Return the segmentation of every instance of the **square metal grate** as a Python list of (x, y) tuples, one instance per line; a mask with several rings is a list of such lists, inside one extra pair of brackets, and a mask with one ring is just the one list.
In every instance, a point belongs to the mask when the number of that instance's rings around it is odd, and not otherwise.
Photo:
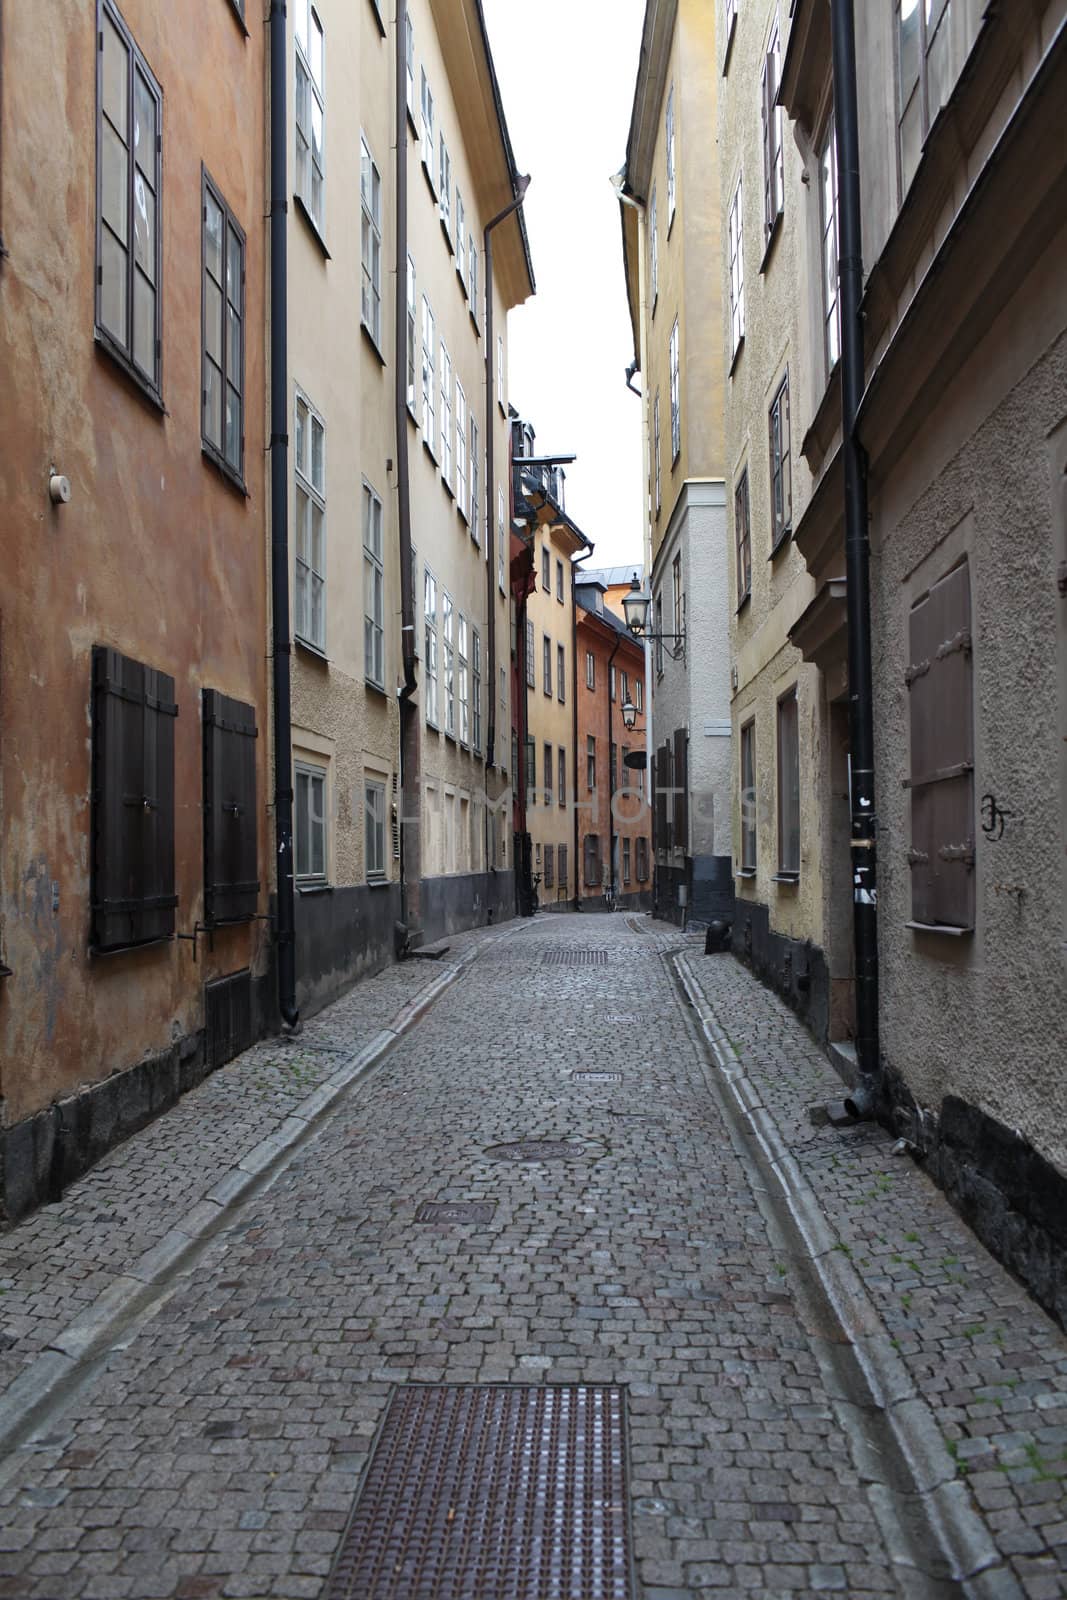
[(493, 1203), (477, 1202), (423, 1202), (418, 1208), (415, 1218), (416, 1223), (488, 1223), (492, 1221), (495, 1207)]
[(572, 1081), (583, 1083), (617, 1083), (622, 1081), (622, 1073), (617, 1071), (599, 1070), (577, 1070), (572, 1073)]
[(632, 1595), (624, 1390), (616, 1386), (497, 1386), (421, 1385), (399, 1389), (389, 1405), (324, 1600), (629, 1600)]
[(589, 966), (606, 966), (608, 962), (608, 953), (606, 949), (586, 948), (562, 949), (548, 951), (542, 956), (543, 964), (550, 965)]

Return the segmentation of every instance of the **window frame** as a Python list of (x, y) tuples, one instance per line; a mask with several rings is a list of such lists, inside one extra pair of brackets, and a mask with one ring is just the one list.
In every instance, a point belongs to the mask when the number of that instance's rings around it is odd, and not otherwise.
[(438, 193), (439, 215), (442, 228), (451, 247), (452, 241), (452, 217), (451, 213), (452, 191), (452, 164), (443, 130), (438, 134)]
[(669, 369), (671, 424), (672, 470), (679, 460), (681, 448), (680, 389), (679, 342), (679, 322), (676, 316), (671, 332), (669, 344)]
[(667, 230), (669, 236), (673, 224), (676, 208), (676, 137), (674, 99), (674, 87), (673, 82), (669, 89), (665, 115), (665, 151), (667, 186), (667, 203), (668, 207)]
[(408, 252), (407, 261), (406, 296), (407, 336), (406, 369), (407, 407), (412, 420), (418, 425), (418, 387), (420, 379), (418, 298), (416, 269), (412, 256)]
[(453, 493), (453, 385), (453, 364), (444, 340), (441, 339), (439, 347), (440, 387), (441, 406), (439, 435), (440, 441), (440, 466), (442, 479), (449, 492)]
[(586, 748), (586, 786), (588, 792), (596, 792), (596, 738), (592, 735), (587, 735)]
[(455, 414), (454, 418), (455, 438), (455, 495), (458, 511), (465, 521), (469, 521), (467, 444), (468, 412), (465, 392), (457, 374), (455, 381)]
[[(822, 345), (827, 381), (841, 357), (841, 342), (838, 220), (839, 216), (839, 197), (835, 115), (831, 109), (822, 143), (817, 153), (819, 194), (820, 263), (821, 289)], [(828, 215), (827, 209), (828, 201), (831, 208)]]
[[(801, 824), (798, 684), (794, 684), (777, 698), (776, 717), (776, 801), (777, 823), (777, 881), (794, 882), (799, 880), (801, 869)], [(787, 848), (786, 836), (787, 830), (791, 833), (795, 817), (795, 863)], [(788, 720), (783, 714), (791, 707), (791, 749), (785, 751), (783, 734), (788, 733)], [(784, 786), (788, 777), (790, 787), (788, 796)], [(785, 770), (787, 756), (789, 760), (789, 772)]]
[(436, 437), (437, 432), (436, 415), (436, 377), (435, 360), (436, 322), (428, 297), (424, 292), (422, 299), (423, 310), (421, 379), (422, 391), (421, 425), (424, 444), (435, 461), (437, 460)]
[(559, 604), (565, 604), (564, 564), (560, 558), (556, 558), (556, 598)]
[(771, 556), (776, 555), (792, 534), (792, 490), (789, 374), (787, 367), (772, 399), (768, 415), (772, 537)]
[[(317, 653), (324, 655), (327, 648), (327, 493), (326, 424), (302, 389), (297, 388), (295, 398), (295, 414), (298, 420), (301, 407), (307, 413), (308, 469), (306, 474), (300, 461), (297, 441), (301, 435), (298, 425), (294, 435), (293, 461), (294, 477), (294, 573), (298, 566), (303, 566), (312, 580), (319, 582), (321, 597), (321, 638), (315, 638), (310, 631), (301, 631), (299, 620), (300, 606), (294, 602), (293, 636), (301, 643)], [(313, 511), (316, 505), (321, 514), (321, 571), (316, 569), (311, 559), (303, 560), (299, 554), (300, 520), (296, 513), (300, 490), (305, 492), (308, 508), (309, 531), (314, 522)], [(322, 433), (322, 484), (320, 489), (314, 482), (314, 429), (317, 424)], [(314, 615), (313, 582), (309, 582), (308, 590), (307, 617), (309, 625)], [(294, 576), (294, 601), (298, 598), (299, 587)]]
[[(361, 129), (360, 137), (361, 149), (360, 184), (361, 212), (361, 325), (367, 332), (377, 352), (381, 353), (382, 209), (381, 177), (365, 134)], [(373, 318), (368, 318), (368, 287), (373, 300)], [(376, 274), (373, 267), (376, 244), (377, 269)], [(368, 169), (370, 177), (370, 196), (367, 187)], [(371, 262), (368, 266), (368, 242), (370, 246)]]
[[(163, 365), (162, 356), (163, 241), (162, 150), (163, 116), (163, 95), (161, 87), (113, 0), (97, 0), (96, 19), (97, 24), (95, 134), (96, 184), (94, 302), (94, 340), (162, 410)], [(139, 269), (147, 280), (147, 275), (138, 267), (135, 234), (135, 194), (138, 163), (134, 153), (134, 125), (138, 73), (145, 84), (155, 108), (156, 136), (153, 169), (149, 179), (155, 196), (154, 305), (152, 333), (153, 368), (150, 374), (136, 357), (135, 289)], [(125, 76), (126, 164), (124, 207), (125, 245), (104, 218), (103, 156), (105, 121), (113, 128), (117, 139), (121, 137), (104, 106), (104, 20), (113, 27), (127, 53)], [(103, 249), (105, 229), (126, 256), (124, 280), (125, 339), (121, 338), (103, 321)]]
[(555, 764), (553, 756), (553, 744), (549, 741), (543, 741), (543, 801), (546, 807), (554, 805), (555, 801), (554, 781), (555, 777)]
[(437, 154), (436, 141), (436, 125), (435, 104), (426, 69), (424, 64), (420, 70), (420, 102), (421, 124), (420, 151), (421, 162), (432, 192), (436, 198), (437, 193), (435, 181), (435, 163)]
[(658, 299), (659, 255), (658, 248), (658, 208), (656, 183), (653, 182), (650, 197), (648, 214), (650, 261), (651, 316), (654, 317)]
[(470, 718), (470, 682), (469, 629), (467, 620), (463, 613), (457, 613), (457, 639), (456, 644), (458, 671), (457, 676), (458, 724), (458, 739), (462, 746), (469, 747), (471, 741)]
[(728, 212), (728, 251), (730, 290), (731, 364), (735, 361), (744, 341), (745, 331), (743, 201), (743, 177), (739, 175)]
[(586, 688), (594, 692), (596, 685), (596, 658), (594, 652), (586, 650)]
[(567, 803), (566, 792), (567, 777), (566, 746), (559, 745), (557, 755), (558, 780), (557, 801), (559, 807), (565, 808)]
[(560, 704), (566, 704), (566, 654), (564, 645), (557, 642), (556, 651), (556, 689), (557, 699)]
[[(245, 442), (246, 276), (247, 244), (245, 235), (210, 174), (202, 163), (201, 272), (201, 452), (243, 493), (247, 493), (244, 474)], [(221, 211), (222, 235), (221, 283), (216, 283), (221, 295), (222, 326), (220, 330), (221, 368), (209, 355), (207, 345), (207, 207), (209, 198)], [(236, 235), (239, 248), (240, 305), (237, 311), (240, 333), (240, 384), (234, 385), (230, 378), (230, 343), (228, 335), (228, 313), (232, 306), (228, 288), (231, 233)], [(207, 371), (209, 363), (218, 369), (221, 395), (220, 426), (222, 446), (216, 446), (206, 433)], [(234, 389), (238, 397), (238, 460), (235, 465), (225, 454), (227, 389)]]
[(480, 436), (477, 420), (471, 407), (469, 413), (469, 453), (470, 499), (469, 527), (472, 540), (480, 549), (482, 544), (479, 505), (480, 474), (479, 463)]
[[(365, 476), (362, 481), (362, 519), (364, 566), (364, 680), (384, 692), (385, 685), (384, 597), (385, 583), (383, 526), (384, 510), (382, 500)], [(373, 670), (374, 662), (367, 659), (370, 647), (377, 647), (378, 673)], [(375, 602), (373, 609), (368, 604), (368, 595), (373, 595)], [(377, 526), (376, 547), (373, 537), (375, 522)]]
[(657, 388), (654, 401), (654, 502), (655, 514), (658, 518), (662, 508), (661, 446), (660, 392)]
[(779, 16), (776, 10), (761, 73), (761, 106), (764, 194), (764, 247), (768, 247), (784, 212), (784, 165), (783, 110), (777, 102), (781, 71), (781, 41)]
[[(438, 658), (437, 583), (432, 569), (427, 564), (424, 568), (423, 624), (424, 632), (424, 678), (426, 691), (424, 697), (424, 714), (426, 723), (435, 730), (439, 730), (439, 675)], [(432, 610), (430, 603), (432, 597)]]
[[(293, 115), (294, 137), (294, 199), (321, 241), (325, 234), (326, 173), (325, 160), (325, 30), (314, 5), (308, 0), (296, 0), (296, 5), (305, 8), (309, 25), (317, 28), (321, 42), (322, 82), (316, 82), (305, 48), (301, 45), (295, 10), (294, 15), (294, 98)], [(318, 103), (321, 120), (321, 165), (318, 170), (321, 200), (320, 212), (316, 213), (313, 201), (315, 166), (313, 150), (314, 109), (312, 100)], [(301, 128), (298, 109), (300, 100), (298, 75), (302, 70), (307, 80), (310, 97), (308, 103), (311, 119), (306, 137)], [(308, 194), (301, 189), (301, 166), (298, 134), (304, 141), (307, 153)]]
[(481, 637), (478, 630), (471, 628), (471, 676), (472, 680), (471, 695), (472, 748), (476, 754), (482, 751), (482, 664)]
[(553, 695), (552, 652), (552, 646), (553, 642), (549, 634), (544, 633), (542, 639), (542, 660), (543, 692), (544, 696), (551, 699)]
[[(293, 862), (296, 887), (325, 886), (329, 881), (330, 864), (328, 812), (329, 776), (328, 767), (302, 758), (293, 758), (294, 782), (293, 818), (294, 826)], [(300, 781), (302, 777), (309, 780), (309, 802), (315, 781), (321, 783), (322, 797), (321, 816), (317, 819), (312, 817), (309, 804), (309, 828), (318, 822), (322, 830), (322, 872), (300, 871), (302, 831), (299, 825), (300, 807)], [(309, 832), (308, 843), (309, 854), (313, 855), (312, 836)]]
[[(735, 552), (737, 564), (737, 611), (751, 598), (752, 586), (751, 513), (747, 463), (735, 483), (734, 494)], [(744, 572), (744, 587), (741, 579)]]
[(739, 790), (741, 847), (740, 876), (754, 876), (757, 870), (758, 854), (758, 842), (756, 808), (756, 724), (754, 716), (742, 725), (739, 731)]
[(456, 655), (455, 651), (456, 613), (454, 602), (448, 591), (441, 589), (441, 652), (443, 676), (444, 710), (444, 731), (447, 737), (457, 739), (456, 695)]
[[(384, 779), (369, 777), (364, 775), (364, 875), (368, 882), (381, 882), (386, 880), (388, 872), (385, 836), (386, 814), (386, 785)], [(371, 837), (371, 826), (374, 826), (376, 840), (380, 835), (380, 864), (377, 864), (378, 850), (374, 851), (372, 860)], [(371, 803), (371, 795), (375, 796), (375, 805)], [(377, 812), (377, 805), (380, 801), (380, 813)]]

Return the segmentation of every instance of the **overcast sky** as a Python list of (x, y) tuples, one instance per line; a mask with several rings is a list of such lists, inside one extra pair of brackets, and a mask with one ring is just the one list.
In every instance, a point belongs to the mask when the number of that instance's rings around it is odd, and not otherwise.
[(642, 560), (641, 404), (624, 383), (633, 348), (623, 273), (619, 208), (609, 178), (623, 166), (645, 0), (482, 0), (518, 169), (533, 176), (525, 207), (537, 288), (536, 296), (509, 316), (508, 400), (536, 429), (538, 451), (578, 454), (567, 475), (567, 510), (596, 547), (591, 565), (636, 564)]

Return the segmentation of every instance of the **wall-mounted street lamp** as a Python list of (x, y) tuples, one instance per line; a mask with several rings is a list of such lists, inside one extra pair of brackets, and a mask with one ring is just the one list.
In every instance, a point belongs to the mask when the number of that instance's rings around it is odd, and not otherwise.
[(624, 724), (627, 730), (631, 731), (634, 729), (638, 712), (635, 704), (629, 698), (622, 704), (621, 711)]
[(623, 607), (627, 628), (635, 637), (659, 643), (670, 640), (672, 644), (667, 647), (666, 653), (674, 660), (681, 658), (685, 651), (685, 634), (659, 633), (648, 630), (651, 596), (642, 590), (635, 572), (629, 590), (623, 599)]

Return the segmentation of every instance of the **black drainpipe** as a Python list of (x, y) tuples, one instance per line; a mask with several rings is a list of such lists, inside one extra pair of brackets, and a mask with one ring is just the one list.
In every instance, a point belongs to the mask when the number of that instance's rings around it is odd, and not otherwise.
[(878, 982), (876, 832), (869, 563), (870, 559), (866, 456), (856, 437), (856, 422), (865, 382), (864, 338), (861, 305), (863, 290), (861, 206), (854, 11), (853, 0), (831, 0), (833, 76), (839, 195), (839, 270), (842, 347), (842, 448), (845, 484), (845, 533), (851, 769), (851, 856), (853, 881), (857, 1056), (861, 1079), (848, 1103), (856, 1114), (875, 1114), (881, 1094), (878, 1021)]
[(486, 485), (487, 627), (487, 672), (490, 688), (486, 751), (486, 773), (495, 765), (496, 711), (496, 607), (495, 496), (494, 401), (495, 354), (493, 346), (493, 282), (492, 231), (522, 206), (531, 179), (527, 176), (513, 177), (514, 198), (484, 227), (485, 333), (486, 401), (485, 414)]
[(277, 889), (277, 962), (279, 1010), (284, 1023), (294, 1028), (300, 1019), (296, 1001), (292, 759), (291, 746), (291, 648), (289, 598), (288, 500), (287, 257), (286, 36), (285, 0), (270, 0), (270, 119), (271, 198), (270, 219), (271, 500), (273, 699), (275, 782), (275, 837)]
[(420, 728), (418, 708), (411, 699), (417, 687), (415, 664), (415, 627), (412, 560), (407, 399), (408, 166), (406, 76), (406, 48), (407, 0), (397, 0), (395, 53), (396, 115), (396, 245), (394, 387), (398, 525), (400, 558), (403, 682), (399, 692), (400, 720), (400, 875), (403, 928), (398, 931), (397, 954), (403, 954), (421, 920), (421, 815)]

